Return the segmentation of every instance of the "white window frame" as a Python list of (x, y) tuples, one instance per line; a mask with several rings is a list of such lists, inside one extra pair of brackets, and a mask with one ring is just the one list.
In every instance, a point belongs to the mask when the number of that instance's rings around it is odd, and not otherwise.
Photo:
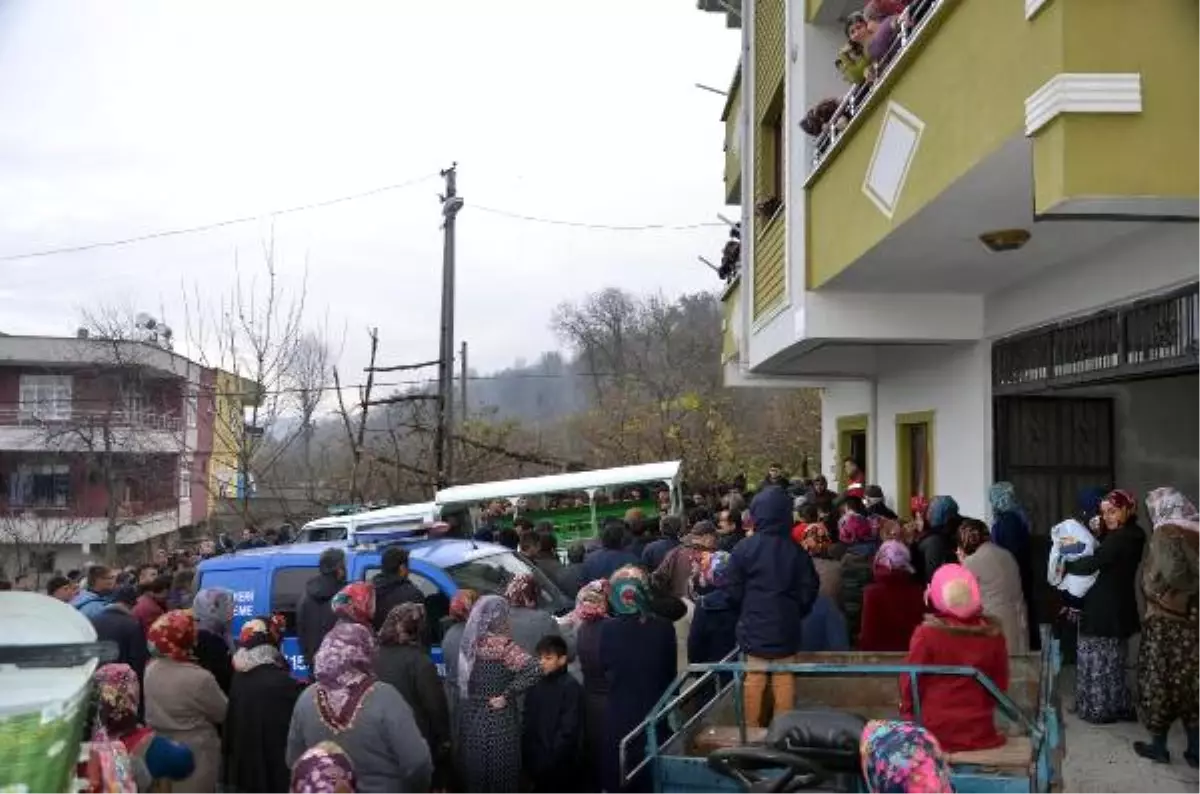
[(188, 386), (185, 396), (185, 405), (186, 427), (190, 429), (197, 427), (198, 415), (198, 393), (195, 387)]
[(66, 421), (72, 418), (73, 377), (69, 375), (45, 375), (21, 374), (19, 385), (19, 420), (24, 421)]
[(192, 461), (190, 456), (181, 456), (180, 461), (180, 470), (178, 491), (179, 499), (190, 501), (192, 483), (191, 479)]
[[(9, 493), (10, 504), (15, 507), (54, 509), (69, 508), (71, 500), (71, 485), (70, 478), (71, 472), (69, 464), (19, 464), (10, 482)], [(64, 476), (68, 479), (66, 492), (60, 496), (57, 492), (52, 492), (50, 501), (43, 503), (38, 502), (34, 493), (33, 478), (40, 475), (53, 477)]]

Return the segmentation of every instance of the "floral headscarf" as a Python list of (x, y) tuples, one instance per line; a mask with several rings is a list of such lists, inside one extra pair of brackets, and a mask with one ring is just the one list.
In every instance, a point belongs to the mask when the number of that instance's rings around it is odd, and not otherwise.
[(192, 605), (192, 610), (198, 629), (224, 637), (228, 636), (234, 613), (234, 597), (231, 590), (216, 587), (202, 589), (195, 594)]
[(459, 654), (458, 675), (460, 691), (463, 697), (468, 696), (471, 675), (476, 660), (484, 646), (511, 645), (510, 606), (506, 599), (493, 595), (484, 595), (476, 602), (467, 621), (461, 641)]
[(872, 720), (865, 725), (860, 744), (860, 754), (864, 778), (869, 792), (883, 794), (951, 794), (954, 790), (951, 783), (951, 770), (948, 760), (935, 736), (925, 728), (910, 722), (893, 720)]
[(539, 588), (536, 580), (531, 574), (523, 573), (513, 577), (506, 587), (505, 596), (511, 606), (517, 608), (526, 608), (531, 609), (536, 608), (539, 592)]
[(873, 530), (870, 521), (863, 515), (853, 512), (848, 512), (839, 519), (838, 526), (839, 539), (843, 544), (848, 545), (870, 541), (874, 536)]
[(959, 514), (959, 505), (952, 496), (941, 495), (936, 497), (930, 502), (927, 513), (928, 523), (934, 527), (941, 527), (946, 525), (951, 519)]
[(380, 644), (389, 646), (420, 645), (424, 636), (426, 615), (425, 605), (413, 602), (406, 602), (393, 607), (385, 619), (378, 634)]
[(867, 518), (871, 525), (874, 537), (882, 541), (897, 540), (902, 540), (904, 536), (904, 529), (898, 521), (879, 515), (872, 515)]
[(147, 631), (147, 641), (149, 649), (154, 656), (182, 662), (194, 661), (193, 650), (196, 642), (197, 630), (196, 620), (190, 610), (172, 610), (158, 617)]
[(721, 585), (724, 581), (724, 575), (730, 556), (728, 552), (703, 550), (694, 554), (692, 561), (691, 585), (695, 590), (704, 591)]
[(138, 713), (140, 702), (140, 686), (137, 674), (129, 665), (122, 663), (109, 663), (98, 668), (94, 675), (95, 691), (97, 710), (96, 715), (98, 723), (104, 727), (111, 739), (118, 740), (131, 733), (139, 727)]
[(234, 669), (239, 672), (245, 672), (260, 666), (270, 664), (282, 667), (288, 667), (279, 649), (287, 623), (283, 616), (278, 614), (273, 616), (258, 616), (246, 621), (239, 632), (238, 641), (239, 648), (233, 655), (232, 662)]
[(298, 758), (292, 771), (291, 792), (295, 794), (353, 794), (357, 789), (357, 781), (353, 765), (348, 755), (334, 742), (324, 741), (309, 749)]
[(1154, 531), (1166, 526), (1174, 526), (1194, 532), (1200, 532), (1200, 517), (1195, 506), (1177, 489), (1169, 487), (1163, 487), (1152, 490), (1146, 497), (1146, 506)]
[(346, 585), (331, 600), (332, 611), (340, 619), (367, 626), (371, 626), (373, 622), (376, 603), (376, 595), (374, 586), (368, 582), (359, 581)]
[(374, 661), (376, 646), (374, 637), (367, 627), (359, 623), (343, 622), (335, 625), (323, 640), (314, 660), (316, 684), (315, 698), (320, 718), (330, 730), (339, 733), (352, 727), (364, 698), (375, 682)]
[(454, 594), (454, 597), (450, 599), (450, 619), (457, 623), (466, 623), (471, 614), (471, 609), (479, 599), (479, 591), (465, 587)]
[(1136, 499), (1130, 492), (1120, 489), (1114, 489), (1106, 494), (1102, 502), (1111, 504), (1115, 508), (1121, 509), (1136, 510)]
[(1000, 481), (990, 486), (988, 496), (994, 513), (1017, 512), (1021, 511), (1021, 505), (1017, 499), (1015, 489), (1012, 483), (1005, 481)]
[(613, 612), (618, 615), (643, 615), (648, 611), (649, 603), (648, 582), (644, 571), (639, 567), (630, 565), (618, 569), (612, 576), (610, 580), (611, 587), (610, 602)]
[(576, 597), (576, 605), (572, 616), (578, 623), (588, 623), (603, 619), (608, 616), (609, 586), (609, 581), (605, 579), (599, 579), (588, 583), (581, 588)]
[(823, 523), (818, 522), (805, 525), (799, 525), (793, 529), (793, 539), (811, 556), (823, 556), (827, 554), (832, 544), (828, 529)]
[(888, 540), (883, 542), (874, 559), (874, 567), (893, 571), (898, 570), (913, 572), (913, 567), (911, 561), (911, 554), (908, 547), (898, 540)]

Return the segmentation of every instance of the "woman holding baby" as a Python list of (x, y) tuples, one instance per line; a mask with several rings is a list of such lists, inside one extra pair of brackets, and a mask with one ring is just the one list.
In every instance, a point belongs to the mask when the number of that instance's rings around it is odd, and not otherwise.
[[(1112, 490), (1101, 501), (1101, 517), (1104, 527), (1103, 539), (1095, 554), (1064, 562), (1065, 574), (1084, 576), (1099, 575), (1084, 597), (1079, 625), (1076, 692), (1076, 713), (1082, 719), (1095, 725), (1135, 719), (1133, 699), (1126, 678), (1127, 641), (1140, 630), (1136, 593), (1138, 568), (1142, 558), (1146, 535), (1137, 522), (1136, 502), (1132, 495), (1122, 490)], [(1064, 547), (1062, 552), (1069, 554), (1076, 550)]]

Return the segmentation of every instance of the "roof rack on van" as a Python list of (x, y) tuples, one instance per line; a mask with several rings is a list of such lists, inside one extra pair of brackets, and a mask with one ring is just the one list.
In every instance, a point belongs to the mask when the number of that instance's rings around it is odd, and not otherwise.
[(415, 542), (441, 536), (450, 528), (445, 522), (426, 522), (417, 526), (399, 527), (373, 530), (369, 528), (357, 529), (353, 525), (348, 528), (346, 540), (349, 547), (357, 549), (372, 548), (379, 548), (389, 545)]

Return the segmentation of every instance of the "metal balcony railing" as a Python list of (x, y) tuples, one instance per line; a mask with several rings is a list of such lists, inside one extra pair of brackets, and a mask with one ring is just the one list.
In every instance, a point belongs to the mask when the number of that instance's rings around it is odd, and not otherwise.
[(0, 427), (18, 427), (45, 428), (49, 430), (59, 430), (75, 426), (110, 427), (124, 429), (158, 432), (179, 432), (182, 428), (182, 419), (178, 414), (148, 411), (134, 411), (71, 407), (69, 411), (56, 409), (45, 410), (38, 406), (0, 406)]
[(810, 175), (815, 174), (838, 147), (838, 143), (857, 126), (856, 121), (860, 113), (874, 94), (889, 81), (889, 77), (915, 42), (921, 40), (929, 23), (945, 5), (949, 5), (954, 0), (913, 0), (906, 11), (896, 39), (883, 57), (872, 65), (872, 78), (850, 88), (843, 97), (826, 128), (816, 139), (810, 165)]

